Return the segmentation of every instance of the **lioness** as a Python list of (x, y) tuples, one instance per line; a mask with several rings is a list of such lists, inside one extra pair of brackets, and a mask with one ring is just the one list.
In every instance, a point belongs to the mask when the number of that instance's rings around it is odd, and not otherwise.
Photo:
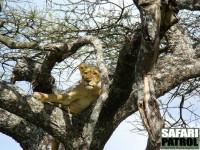
[(66, 93), (62, 94), (47, 94), (39, 92), (34, 92), (33, 95), (35, 98), (43, 102), (54, 102), (62, 104), (64, 107), (64, 109), (66, 105), (66, 109), (68, 107), (71, 113), (76, 113), (80, 112), (84, 110), (94, 103), (98, 97), (99, 97), (101, 88), (100, 75), (100, 71), (98, 67), (93, 66), (89, 66), (84, 63), (82, 63), (78, 66), (82, 79), (78, 85), (74, 88)]
[[(62, 104), (62, 107), (70, 110), (71, 113), (76, 113), (80, 112), (84, 110), (90, 106), (96, 101), (100, 94), (101, 87), (100, 76), (100, 71), (98, 67), (93, 66), (89, 66), (84, 63), (82, 63), (78, 66), (82, 79), (78, 85), (74, 88), (63, 94), (47, 94), (39, 92), (34, 92), (33, 95), (35, 98), (43, 102), (54, 102)], [(58, 150), (59, 144), (60, 143), (57, 139), (53, 138), (52, 145), (52, 150)]]

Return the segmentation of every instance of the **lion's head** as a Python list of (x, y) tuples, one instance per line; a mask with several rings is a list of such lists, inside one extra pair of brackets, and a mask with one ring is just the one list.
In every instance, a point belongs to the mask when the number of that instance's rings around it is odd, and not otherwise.
[(92, 88), (96, 87), (100, 88), (101, 84), (100, 79), (100, 71), (98, 67), (93, 66), (89, 66), (84, 63), (81, 63), (78, 67), (80, 71), (81, 77), (82, 75), (82, 81), (84, 85), (87, 89), (94, 89)]

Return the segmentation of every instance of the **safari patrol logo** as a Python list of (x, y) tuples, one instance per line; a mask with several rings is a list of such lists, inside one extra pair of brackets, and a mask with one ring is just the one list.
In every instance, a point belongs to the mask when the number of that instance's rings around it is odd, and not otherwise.
[(161, 149), (177, 149), (175, 150), (182, 149), (197, 149), (199, 150), (199, 129), (197, 128), (164, 128), (163, 130), (162, 128), (161, 134), (162, 138), (161, 143)]

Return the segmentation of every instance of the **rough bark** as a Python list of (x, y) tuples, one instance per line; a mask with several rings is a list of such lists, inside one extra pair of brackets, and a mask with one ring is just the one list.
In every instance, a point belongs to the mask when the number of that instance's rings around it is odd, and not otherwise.
[(199, 11), (200, 9), (200, 5), (198, 0), (176, 0), (176, 2), (178, 6), (179, 9), (185, 9), (195, 11), (193, 10)]
[[(200, 64), (200, 60), (192, 47), (192, 44), (187, 34), (187, 33), (182, 30), (180, 30), (177, 26), (173, 26), (167, 33), (167, 37), (171, 46), (169, 49), (173, 50), (172, 54), (167, 55), (159, 57), (158, 63), (157, 65), (156, 72), (157, 72), (155, 77), (156, 81), (156, 93), (160, 93), (164, 94), (168, 92), (169, 90), (174, 88), (178, 85), (185, 81), (186, 81), (190, 78), (192, 78), (199, 77), (200, 73), (200, 68), (199, 70)], [(163, 82), (163, 79), (165, 81), (167, 82)], [(169, 77), (172, 76), (174, 77)]]
[(161, 139), (160, 134), (161, 129), (164, 127), (164, 123), (160, 113), (159, 105), (156, 99), (154, 83), (155, 68), (159, 52), (160, 38), (160, 31), (161, 13), (160, 9), (161, 5), (161, 0), (147, 1), (139, 0), (135, 2), (139, 10), (141, 18), (142, 28), (141, 46), (139, 50), (139, 54), (137, 60), (135, 77), (136, 79), (137, 90), (138, 108), (143, 122), (146, 129), (151, 140), (155, 144), (159, 144)]
[[(134, 65), (136, 61), (137, 54), (137, 50), (140, 42), (139, 35), (137, 34), (139, 31), (135, 33), (134, 33), (131, 38), (126, 40), (126, 43), (121, 51), (119, 55), (119, 60), (118, 58), (117, 66), (112, 84), (110, 87), (108, 98), (104, 104), (98, 120), (97, 125), (94, 131), (94, 137), (91, 145), (91, 149), (103, 149), (104, 146), (106, 142), (110, 137), (112, 133), (119, 124), (124, 118), (122, 118), (123, 114), (119, 111), (126, 102), (132, 89), (132, 85), (134, 80)], [(129, 102), (131, 109), (129, 115), (137, 110), (137, 107), (134, 104), (134, 99), (131, 104)], [(99, 138), (99, 137), (104, 137), (100, 139)], [(127, 111), (126, 114), (127, 116)]]
[(26, 48), (30, 49), (31, 47), (31, 49), (35, 48), (39, 48), (39, 45), (37, 43), (33, 42), (15, 42), (4, 36), (0, 35), (0, 39), (1, 43), (12, 49), (26, 49)]
[(0, 109), (0, 130), (1, 132), (10, 136), (16, 140), (20, 145), (23, 149), (39, 149), (41, 140), (43, 139), (44, 134), (43, 130), (32, 124), (21, 118), (2, 109)]
[(67, 135), (69, 131), (69, 119), (65, 119), (69, 117), (66, 113), (58, 108), (57, 108), (52, 105), (48, 104), (44, 104), (31, 97), (26, 93), (13, 85), (3, 81), (0, 81), (0, 96), (1, 94), (0, 101), (0, 107), (20, 117), (25, 119), (31, 123), (39, 127), (40, 127), (48, 133), (54, 136), (64, 143), (63, 144), (67, 143), (67, 141), (62, 141), (63, 137), (66, 137), (67, 140)]
[[(103, 89), (102, 94), (94, 106), (80, 114), (73, 115), (71, 124), (68, 114), (55, 106), (50, 104), (43, 104), (31, 97), (15, 86), (0, 80), (0, 108), (5, 109), (0, 111), (0, 130), (5, 133), (13, 137), (25, 148), (37, 149), (37, 147), (40, 142), (42, 135), (46, 132), (59, 139), (60, 142), (63, 143), (66, 149), (78, 149), (86, 146), (89, 149), (102, 149), (109, 138), (121, 121), (138, 110), (138, 106), (141, 104), (146, 107), (153, 101), (155, 106), (159, 110), (155, 97), (159, 97), (190, 78), (199, 77), (200, 71), (200, 59), (193, 49), (186, 34), (175, 27), (167, 33), (167, 38), (171, 44), (176, 46), (168, 48), (173, 49), (173, 53), (164, 55), (158, 57), (158, 48), (160, 37), (162, 37), (177, 20), (171, 20), (172, 14), (170, 10), (165, 23), (160, 25), (159, 11), (160, 1), (138, 1), (136, 3), (141, 12), (143, 28), (134, 30), (132, 36), (126, 39), (124, 46), (120, 52), (112, 84), (108, 92), (109, 83), (106, 70), (103, 62), (102, 55), (101, 46), (95, 43), (95, 38), (91, 36), (82, 37), (70, 43), (41, 45), (37, 43), (28, 42), (17, 43), (0, 35), (0, 42), (12, 49), (33, 49), (44, 50), (46, 55), (41, 65), (28, 58), (25, 58), (24, 66), (19, 64), (14, 68), (12, 82), (24, 80), (31, 82), (34, 86), (34, 90), (49, 93), (51, 93), (54, 83), (50, 73), (56, 62), (60, 62), (76, 52), (81, 47), (88, 44), (96, 45), (98, 64), (102, 72), (102, 77)], [(146, 114), (143, 119), (147, 119), (145, 123), (151, 138), (159, 142), (158, 132), (162, 124), (162, 122), (155, 127), (158, 131), (153, 131), (150, 120), (148, 119), (153, 117)], [(176, 7), (190, 9), (199, 9), (199, 5), (194, 1), (180, 1)], [(18, 133), (8, 127), (18, 124), (17, 129)], [(156, 112), (154, 123), (156, 120), (160, 121), (159, 112)], [(152, 92), (150, 97), (143, 97), (148, 91)], [(152, 145), (149, 139), (147, 149), (152, 149)], [(35, 140), (33, 146), (31, 140), (27, 140), (30, 136)], [(162, 1), (164, 5), (168, 6), (168, 2)], [(143, 103), (146, 98), (147, 104)], [(154, 86), (153, 82), (155, 82), (155, 91)], [(148, 88), (143, 91), (144, 87)], [(35, 137), (38, 133), (39, 137)], [(27, 129), (30, 128), (32, 132)], [(156, 68), (154, 73), (155, 64)], [(157, 148), (159, 149), (159, 143)]]

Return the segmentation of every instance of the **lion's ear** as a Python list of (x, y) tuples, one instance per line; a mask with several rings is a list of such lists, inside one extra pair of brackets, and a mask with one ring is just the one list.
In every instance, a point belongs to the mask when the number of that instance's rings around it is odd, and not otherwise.
[(88, 66), (84, 63), (82, 63), (78, 65), (79, 70), (82, 75), (83, 73), (84, 72), (87, 67), (88, 69)]

